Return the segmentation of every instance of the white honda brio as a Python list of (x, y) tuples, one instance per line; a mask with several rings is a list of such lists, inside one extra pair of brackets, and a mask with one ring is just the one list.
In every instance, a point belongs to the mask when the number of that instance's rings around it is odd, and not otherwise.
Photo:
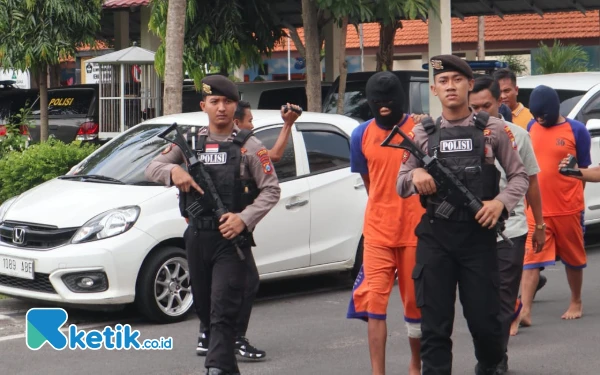
[[(0, 205), (0, 294), (56, 304), (91, 308), (135, 304), (144, 315), (157, 322), (181, 321), (192, 305), (188, 267), (182, 237), (186, 224), (179, 211), (177, 190), (148, 182), (144, 176), (145, 168), (168, 144), (156, 135), (175, 122), (186, 132), (190, 127), (207, 126), (207, 114), (200, 112), (159, 117), (137, 125), (111, 140), (77, 165), (67, 175), (52, 179)], [(281, 200), (258, 225), (255, 232), (257, 247), (253, 250), (262, 280), (326, 272), (350, 271), (354, 277), (362, 264), (362, 225), (367, 196), (360, 176), (349, 171), (349, 137), (358, 122), (345, 116), (305, 112), (297, 121), (282, 159), (274, 165), (281, 185)], [(279, 111), (254, 110), (255, 135), (269, 148), (273, 146), (283, 124)]]

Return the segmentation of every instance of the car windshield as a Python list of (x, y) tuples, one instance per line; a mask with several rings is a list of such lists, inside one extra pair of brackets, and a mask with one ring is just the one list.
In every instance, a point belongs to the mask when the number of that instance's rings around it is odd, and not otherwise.
[[(152, 185), (144, 176), (145, 169), (149, 163), (167, 147), (167, 142), (156, 136), (171, 124), (160, 125), (153, 124), (137, 125), (125, 134), (121, 135), (105, 145), (94, 154), (85, 159), (71, 171), (68, 175), (94, 175), (107, 177), (121, 181), (126, 184), (141, 185)], [(185, 133), (189, 130), (189, 126), (180, 125), (180, 129)]]
[[(76, 89), (72, 90), (64, 89), (60, 89), (56, 90), (48, 90), (48, 116), (72, 115), (87, 116), (90, 110), (90, 107), (95, 95), (95, 91), (92, 89)], [(40, 116), (40, 102), (38, 99), (32, 107), (32, 115), (36, 116)]]
[(35, 101), (37, 97), (37, 93), (32, 90), (23, 91), (19, 90), (12, 90), (9, 92), (0, 92), (0, 125), (5, 122), (1, 120), (6, 120), (12, 115), (18, 113), (20, 109), (32, 105)]
[[(346, 88), (344, 103), (344, 115), (351, 117), (363, 119), (367, 119), (372, 117), (371, 112), (366, 99), (365, 88), (365, 83), (361, 81), (359, 82), (348, 82)], [(324, 113), (337, 113), (338, 92), (331, 92), (324, 102)]]

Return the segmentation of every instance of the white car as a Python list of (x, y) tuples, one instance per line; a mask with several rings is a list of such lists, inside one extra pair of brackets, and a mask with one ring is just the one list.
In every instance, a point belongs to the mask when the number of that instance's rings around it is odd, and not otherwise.
[[(592, 138), (591, 148), (592, 166), (600, 166), (600, 72), (582, 72), (578, 73), (562, 73), (521, 77), (516, 78), (519, 89), (519, 101), (528, 106), (530, 92), (539, 85), (544, 85), (554, 88), (558, 93), (561, 100), (560, 112), (563, 116), (580, 121), (585, 124)], [(585, 226), (600, 224), (600, 184), (594, 183), (587, 183), (585, 189)]]
[[(140, 311), (150, 319), (159, 322), (181, 321), (192, 305), (188, 269), (182, 236), (187, 225), (179, 212), (177, 190), (148, 182), (144, 176), (145, 168), (168, 144), (156, 135), (176, 121), (185, 132), (190, 126), (207, 126), (206, 113), (198, 112), (159, 117), (135, 126), (107, 143), (72, 169), (70, 174), (48, 181), (0, 205), (0, 294), (54, 303), (90, 307), (136, 303)], [(254, 254), (262, 280), (326, 272), (351, 271), (354, 278), (362, 263), (362, 224), (367, 195), (359, 175), (349, 172), (349, 137), (358, 122), (345, 116), (305, 112), (297, 121), (282, 160), (274, 165), (281, 184), (281, 200), (256, 228)], [(268, 148), (272, 147), (280, 132), (282, 121), (279, 111), (254, 110), (255, 134)]]

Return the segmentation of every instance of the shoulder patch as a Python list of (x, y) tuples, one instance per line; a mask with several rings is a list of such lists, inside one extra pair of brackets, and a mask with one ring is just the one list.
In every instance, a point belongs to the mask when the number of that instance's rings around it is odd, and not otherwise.
[(490, 136), (491, 134), (491, 130), (489, 129), (484, 129), (483, 134), (485, 136)]
[(261, 163), (264, 175), (265, 174), (272, 174), (274, 169), (271, 163), (271, 161), (268, 154), (268, 150), (263, 147), (257, 151), (256, 154), (259, 158), (260, 163)]
[(243, 147), (241, 147), (240, 151), (242, 155), (246, 154), (247, 153), (247, 149)]
[(408, 160), (410, 156), (410, 152), (406, 150), (403, 151), (402, 164), (405, 164)]
[(170, 143), (170, 144), (160, 153), (164, 155), (169, 153), (172, 149), (173, 144)]
[(273, 172), (273, 166), (272, 168), (270, 161), (269, 163), (265, 163), (261, 166), (263, 166), (263, 173), (266, 174), (272, 174)]
[[(408, 160), (410, 156), (410, 152), (407, 150), (403, 150), (402, 164), (405, 164)], [(413, 131), (409, 131), (407, 134), (408, 137), (412, 140), (414, 140), (415, 136), (414, 132)]]
[(514, 150), (517, 150), (517, 144), (514, 135), (507, 124), (506, 126), (505, 124), (504, 129), (508, 136), (510, 140), (512, 146)]
[(265, 150), (267, 149), (263, 147), (257, 151), (256, 154), (261, 160), (261, 162), (264, 157), (268, 158), (268, 150)]

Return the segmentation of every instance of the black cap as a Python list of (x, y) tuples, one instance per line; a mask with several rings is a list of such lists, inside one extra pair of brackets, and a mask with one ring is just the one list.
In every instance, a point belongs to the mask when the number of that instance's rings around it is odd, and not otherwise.
[(237, 87), (231, 80), (224, 76), (220, 75), (213, 75), (205, 77), (202, 81), (202, 92), (203, 96), (215, 95), (218, 96), (224, 96), (234, 101), (239, 101), (239, 93)]
[(455, 71), (453, 72), (458, 72), (464, 75), (469, 79), (473, 79), (473, 73), (471, 68), (466, 61), (457, 56), (453, 55), (440, 55), (430, 58), (430, 64), (433, 70), (433, 74), (434, 76), (441, 73)]

